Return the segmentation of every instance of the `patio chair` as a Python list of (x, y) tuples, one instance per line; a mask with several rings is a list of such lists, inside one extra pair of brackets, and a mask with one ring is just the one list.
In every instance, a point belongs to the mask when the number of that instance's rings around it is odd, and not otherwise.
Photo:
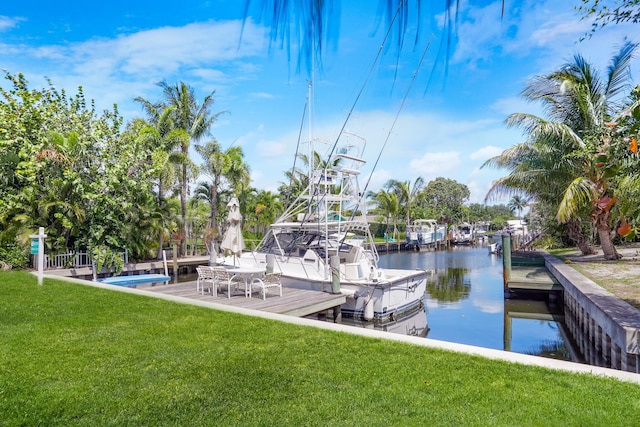
[(212, 267), (214, 274), (214, 281), (217, 286), (223, 285), (227, 287), (228, 298), (231, 298), (232, 290), (232, 286), (237, 292), (239, 283), (245, 284), (244, 279), (238, 276), (232, 275), (226, 268), (222, 267)]
[[(262, 279), (258, 278), (254, 278), (251, 283), (251, 288), (254, 286), (259, 287), (262, 294), (263, 300), (266, 300), (266, 294), (268, 289), (273, 288), (279, 288), (279, 294), (282, 298), (282, 295), (281, 272), (275, 272), (273, 273), (267, 273)], [(251, 290), (249, 290), (248, 293), (250, 298), (251, 294)]]
[[(209, 267), (204, 266), (200, 267), (196, 267), (198, 277), (196, 282), (197, 286), (197, 291), (204, 295), (205, 289), (209, 289), (214, 296), (217, 294), (216, 289), (216, 284), (214, 278), (214, 271)], [(204, 288), (207, 283), (211, 284), (209, 288)]]

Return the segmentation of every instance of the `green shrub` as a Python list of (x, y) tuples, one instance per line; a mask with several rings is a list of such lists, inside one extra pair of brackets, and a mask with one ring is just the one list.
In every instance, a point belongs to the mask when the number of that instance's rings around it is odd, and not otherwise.
[(29, 263), (29, 255), (27, 249), (17, 244), (1, 245), (0, 248), (0, 263), (3, 263), (9, 266), (10, 268), (23, 269), (27, 267)]
[(547, 250), (552, 249), (562, 248), (563, 246), (562, 242), (558, 238), (551, 236), (545, 236), (536, 240), (532, 245), (536, 248)]

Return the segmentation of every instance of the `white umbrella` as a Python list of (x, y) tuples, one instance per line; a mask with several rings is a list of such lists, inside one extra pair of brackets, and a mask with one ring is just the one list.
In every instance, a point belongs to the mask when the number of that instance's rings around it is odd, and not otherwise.
[(239, 208), (239, 203), (237, 198), (234, 194), (227, 205), (229, 209), (227, 220), (229, 224), (219, 248), (225, 252), (225, 255), (232, 254), (239, 257), (245, 247), (241, 229), (241, 223), (242, 217)]

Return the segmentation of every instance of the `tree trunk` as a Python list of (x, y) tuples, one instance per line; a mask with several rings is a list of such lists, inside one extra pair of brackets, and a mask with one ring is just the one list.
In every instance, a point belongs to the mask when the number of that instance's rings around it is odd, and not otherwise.
[(621, 256), (617, 251), (613, 242), (610, 229), (608, 226), (600, 225), (597, 229), (600, 242), (603, 253), (605, 260), (616, 260), (621, 258)]
[(181, 242), (180, 254), (186, 254), (186, 243), (188, 235), (188, 227), (186, 218), (187, 216), (187, 167), (184, 163), (182, 166), (182, 172), (181, 195), (181, 211), (183, 226), (184, 235)]
[[(159, 248), (158, 252), (157, 257), (158, 260), (162, 259), (162, 253), (164, 242), (164, 232), (163, 227), (161, 227), (159, 235)], [(158, 203), (161, 208), (164, 204), (163, 195), (162, 185), (162, 181), (163, 180), (159, 179), (158, 188)]]
[(211, 223), (211, 227), (218, 236), (217, 221), (216, 219), (217, 215), (217, 198), (218, 190), (217, 192), (218, 186), (216, 180), (213, 180), (211, 186), (210, 194), (211, 212), (211, 217), (210, 219)]
[(582, 256), (588, 255), (592, 255), (596, 253), (594, 246), (592, 244), (586, 237), (579, 220), (571, 219), (567, 222), (568, 229), (568, 233), (569, 237), (576, 245), (580, 250)]

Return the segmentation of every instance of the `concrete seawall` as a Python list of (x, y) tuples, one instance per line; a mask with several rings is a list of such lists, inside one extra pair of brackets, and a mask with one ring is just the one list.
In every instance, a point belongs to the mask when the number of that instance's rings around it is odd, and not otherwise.
[(596, 366), (605, 366), (624, 371), (640, 373), (640, 311), (623, 301), (554, 256), (544, 253), (546, 269), (564, 286), (565, 320), (587, 363)]

